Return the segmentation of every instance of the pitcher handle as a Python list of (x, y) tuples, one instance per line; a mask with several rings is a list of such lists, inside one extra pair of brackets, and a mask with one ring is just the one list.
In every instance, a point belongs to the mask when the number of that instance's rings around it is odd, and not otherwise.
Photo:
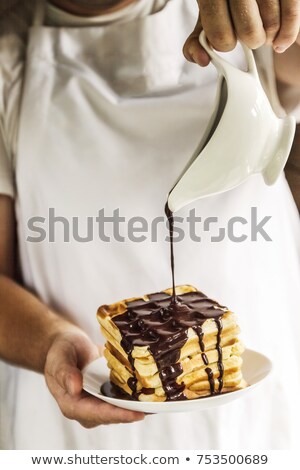
[[(199, 41), (201, 45), (209, 55), (215, 67), (225, 76), (226, 71), (231, 69), (238, 70), (235, 66), (223, 58), (218, 54), (216, 52), (211, 46), (208, 42), (204, 29), (199, 36)], [(252, 50), (248, 48), (245, 44), (241, 43), (245, 56), (248, 68), (247, 72), (259, 80), (259, 78), (256, 64)]]

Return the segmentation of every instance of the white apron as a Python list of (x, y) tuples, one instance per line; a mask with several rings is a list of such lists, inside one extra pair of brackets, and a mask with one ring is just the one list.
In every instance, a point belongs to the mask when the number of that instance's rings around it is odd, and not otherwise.
[[(148, 240), (138, 243), (128, 240), (124, 223), (119, 232), (127, 238), (124, 244), (113, 240), (109, 243), (98, 240), (96, 229), (94, 242), (79, 243), (74, 240), (64, 244), (61, 228), (57, 227), (55, 243), (26, 243), (28, 219), (33, 216), (48, 217), (48, 208), (54, 208), (57, 216), (80, 217), (80, 236), (86, 235), (86, 216), (95, 216), (102, 207), (108, 217), (118, 207), (122, 217), (144, 216), (149, 222), (155, 217), (162, 216), (167, 193), (197, 145), (208, 120), (214, 98), (216, 75), (212, 66), (202, 69), (186, 62), (180, 50), (195, 21), (195, 7), (185, 0), (171, 0), (161, 12), (125, 24), (78, 28), (54, 28), (38, 25), (31, 29), (21, 110), (16, 171), (18, 234), (24, 281), (42, 300), (63, 314), (69, 315), (83, 327), (97, 343), (102, 341), (95, 315), (100, 304), (159, 290), (171, 286), (169, 248), (164, 239), (167, 229), (160, 223), (157, 242)], [(221, 226), (233, 215), (250, 218), (250, 206), (257, 206), (259, 216), (273, 215), (267, 229), (274, 242), (265, 241), (234, 243), (227, 239), (220, 243), (211, 243), (206, 234), (200, 244), (187, 238), (176, 246), (176, 282), (193, 284), (237, 312), (242, 329), (242, 337), (246, 345), (269, 355), (276, 365), (271, 381), (244, 399), (221, 408), (200, 413), (148, 416), (143, 423), (105, 426), (89, 431), (63, 417), (45, 385), (43, 377), (28, 371), (2, 365), (2, 384), (1, 447), (21, 449), (253, 449), (264, 448), (275, 449), (296, 447), (299, 415), (299, 324), (300, 284), (299, 261), (300, 235), (298, 216), (284, 176), (273, 188), (266, 187), (260, 177), (254, 177), (242, 186), (226, 194), (201, 201), (194, 206), (200, 217), (219, 216)], [(239, 64), (238, 51), (230, 55)], [(106, 235), (112, 235), (112, 228), (107, 224)], [(178, 215), (187, 216), (187, 209)]]

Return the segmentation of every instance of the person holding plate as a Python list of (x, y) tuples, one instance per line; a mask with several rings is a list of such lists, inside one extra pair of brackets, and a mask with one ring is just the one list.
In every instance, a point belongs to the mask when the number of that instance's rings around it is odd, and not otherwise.
[[(216, 73), (197, 38), (202, 27), (215, 50), (231, 53), (228, 60), (241, 68), (245, 63), (237, 38), (254, 49), (261, 76), (276, 112), (296, 112), (300, 100), (299, 37), (300, 8), (298, 0), (264, 1), (245, 0), (238, 2), (169, 0), (59, 0), (26, 2), (19, 0), (2, 13), (0, 47), (0, 355), (0, 449), (151, 449), (212, 448), (216, 449), (295, 448), (299, 409), (297, 392), (299, 381), (299, 321), (297, 315), (300, 287), (299, 251), (300, 233), (298, 213), (284, 175), (271, 189), (257, 176), (228, 193), (197, 202), (194, 206), (196, 217), (217, 217), (221, 224), (235, 216), (250, 217), (252, 207), (257, 207), (259, 218), (270, 217), (268, 232), (272, 242), (259, 238), (254, 243), (249, 236), (245, 243), (193, 241), (187, 237), (176, 245), (178, 283), (190, 283), (226, 304), (240, 315), (244, 343), (271, 356), (275, 365), (274, 378), (259, 391), (242, 401), (204, 412), (150, 416), (114, 407), (82, 391), (82, 368), (99, 356), (100, 335), (95, 317), (98, 305), (146, 292), (159, 291), (170, 284), (168, 243), (164, 239), (164, 227), (159, 228), (157, 239), (130, 240), (123, 225), (116, 234), (108, 222), (105, 234), (94, 233), (91, 241), (85, 234), (86, 218), (104, 210), (107, 219), (116, 214), (127, 219), (143, 216), (148, 224), (163, 213), (166, 196), (198, 144), (212, 109), (215, 91)], [(69, 223), (75, 216), (77, 225), (71, 234)], [(201, 68), (183, 58), (181, 50), (183, 43), (186, 59), (205, 67)], [(197, 26), (191, 35), (200, 10)]]

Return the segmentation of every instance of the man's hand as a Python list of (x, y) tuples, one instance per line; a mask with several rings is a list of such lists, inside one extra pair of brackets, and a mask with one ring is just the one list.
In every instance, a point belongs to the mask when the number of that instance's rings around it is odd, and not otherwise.
[(255, 49), (265, 44), (272, 44), (275, 51), (282, 54), (296, 41), (299, 34), (300, 20), (300, 0), (198, 0), (199, 10), (199, 16), (195, 29), (186, 42), (183, 49), (185, 58), (202, 66), (208, 65), (210, 58), (199, 43), (198, 37), (203, 28), (208, 39), (214, 49), (224, 52), (234, 49), (238, 38), (251, 49)]
[(71, 332), (65, 334), (59, 335), (53, 342), (47, 355), (45, 367), (45, 376), (48, 387), (58, 404), (64, 416), (70, 419), (76, 420), (83, 426), (87, 428), (91, 428), (101, 424), (122, 423), (128, 423), (144, 419), (144, 414), (115, 407), (96, 398), (83, 391), (82, 387), (83, 381), (81, 369), (99, 356), (99, 352), (98, 347), (83, 333)]

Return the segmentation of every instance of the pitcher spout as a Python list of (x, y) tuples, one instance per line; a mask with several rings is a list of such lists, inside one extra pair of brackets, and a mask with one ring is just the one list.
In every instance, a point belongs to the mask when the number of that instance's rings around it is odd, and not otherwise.
[(249, 176), (255, 173), (261, 173), (267, 185), (272, 185), (277, 180), (285, 165), (289, 155), (293, 141), (296, 126), (294, 117), (288, 116), (280, 118), (274, 112), (260, 82), (252, 51), (243, 46), (248, 65), (248, 71), (239, 70), (218, 55), (207, 42), (204, 31), (200, 36), (200, 42), (210, 56), (219, 73), (219, 77), (215, 108), (210, 119), (200, 145), (170, 192), (168, 199), (169, 208), (174, 212), (195, 200), (227, 191), (234, 188), (245, 181)]

